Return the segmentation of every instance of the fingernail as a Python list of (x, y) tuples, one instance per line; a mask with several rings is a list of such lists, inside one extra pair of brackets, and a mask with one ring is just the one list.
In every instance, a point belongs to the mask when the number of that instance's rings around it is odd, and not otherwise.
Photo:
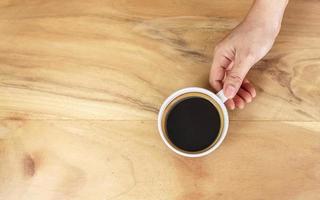
[(230, 85), (229, 84), (226, 88), (225, 95), (228, 99), (229, 97), (229, 99), (234, 97), (236, 92), (236, 88), (234, 86)]

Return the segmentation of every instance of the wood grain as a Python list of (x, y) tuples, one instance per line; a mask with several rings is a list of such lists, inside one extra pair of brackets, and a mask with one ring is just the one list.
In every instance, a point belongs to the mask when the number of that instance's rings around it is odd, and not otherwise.
[[(148, 6), (145, 1), (126, 1), (101, 3), (97, 1), (83, 2), (40, 1), (32, 3), (17, 1), (1, 7), (0, 24), (1, 94), (0, 115), (2, 119), (9, 117), (19, 117), (31, 119), (47, 118), (54, 119), (68, 118), (77, 119), (111, 119), (150, 120), (155, 118), (159, 106), (165, 97), (177, 89), (188, 86), (207, 87), (207, 80), (213, 46), (231, 29), (237, 24), (248, 9), (248, 2), (239, 2), (232, 7), (225, 6), (232, 2), (218, 3), (214, 1), (199, 3), (194, 2), (175, 4), (171, 2), (153, 3)], [(291, 120), (318, 121), (320, 117), (319, 86), (320, 40), (317, 36), (319, 33), (320, 17), (315, 14), (320, 5), (296, 1), (289, 6), (282, 31), (276, 44), (270, 53), (249, 75), (260, 91), (257, 100), (244, 111), (232, 114), (231, 119), (256, 120)], [(194, 4), (198, 5), (199, 9), (191, 9)], [(64, 9), (58, 9), (63, 5)]]
[(213, 48), (246, 14), (252, 1), (176, 0), (120, 0), (92, 1), (76, 0), (65, 1), (59, 0), (5, 0), (0, 2), (0, 200), (59, 199), (162, 199), (191, 200), (228, 199), (263, 200), (272, 199), (295, 200), (320, 200), (320, 63), (320, 4), (315, 0), (291, 0), (286, 12), (281, 32), (271, 52), (250, 71), (249, 77), (259, 90), (256, 100), (244, 109), (230, 112), (231, 123), (229, 133), (221, 148), (209, 156), (199, 159), (188, 159), (173, 154), (163, 144), (157, 132), (156, 123), (157, 112), (164, 99), (175, 90), (189, 86), (208, 87), (208, 73), (211, 65)]
[(252, 122), (248, 121), (232, 122), (230, 130), (226, 140), (220, 148), (210, 156), (197, 159), (184, 158), (173, 153), (163, 144), (156, 130), (156, 123), (152, 121), (63, 121), (47, 120), (7, 121), (3, 120), (0, 126), (1, 130), (0, 183), (0, 193), (7, 199), (160, 199), (225, 199), (285, 199), (318, 199), (320, 184), (320, 137), (319, 132), (320, 124), (316, 122)]

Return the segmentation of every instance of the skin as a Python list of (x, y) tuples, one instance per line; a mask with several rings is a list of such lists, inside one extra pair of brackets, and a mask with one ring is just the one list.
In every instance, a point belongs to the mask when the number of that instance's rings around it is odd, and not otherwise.
[(218, 91), (223, 89), (225, 96), (229, 99), (226, 103), (227, 107), (232, 110), (236, 108), (244, 108), (246, 104), (251, 102), (256, 95), (256, 91), (252, 83), (245, 78), (250, 69), (269, 52), (280, 30), (283, 15), (289, 0), (256, 0), (253, 4), (249, 12), (243, 21), (236, 27), (224, 38), (219, 42), (215, 48), (209, 81), (214, 90)]

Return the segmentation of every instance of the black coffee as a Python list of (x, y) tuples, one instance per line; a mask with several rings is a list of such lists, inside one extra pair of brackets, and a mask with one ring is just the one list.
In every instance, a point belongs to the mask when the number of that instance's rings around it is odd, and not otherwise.
[(169, 112), (167, 116), (166, 123), (167, 135), (171, 142), (177, 147), (183, 150), (191, 152), (195, 152), (200, 151), (205, 149), (215, 142), (219, 135), (221, 125), (219, 112), (215, 106), (209, 101), (203, 98), (199, 97), (192, 97), (183, 100), (175, 105)]

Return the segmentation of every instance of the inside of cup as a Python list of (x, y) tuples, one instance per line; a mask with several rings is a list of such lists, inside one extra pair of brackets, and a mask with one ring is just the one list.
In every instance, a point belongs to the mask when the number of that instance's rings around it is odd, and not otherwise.
[[(219, 103), (215, 99), (210, 96), (200, 92), (188, 92), (177, 96), (168, 104), (164, 110), (162, 117), (161, 124), (164, 136), (168, 143), (174, 148), (179, 151), (189, 154), (197, 154), (205, 152), (214, 147), (221, 138), (224, 126), (224, 118), (223, 111)], [(195, 149), (182, 147), (181, 144), (177, 144), (177, 141), (174, 141), (172, 135), (175, 134), (180, 134), (180, 139), (183, 140), (183, 136), (181, 132), (172, 133), (172, 130), (183, 130), (184, 127), (179, 127), (175, 129), (168, 127), (169, 123), (168, 120), (173, 120), (169, 118), (172, 114), (172, 111), (182, 104), (182, 102), (189, 101), (194, 98), (199, 98), (204, 100), (217, 110), (217, 112), (219, 115), (219, 122), (220, 126), (218, 131), (212, 134), (217, 136), (215, 136), (214, 140), (210, 141), (210, 144), (206, 143), (205, 148), (193, 148)], [(201, 140), (199, 138), (202, 133), (196, 131), (200, 128), (195, 125), (206, 125), (202, 123), (201, 124), (201, 120), (207, 120), (200, 117), (202, 116), (186, 116), (183, 122), (186, 122), (185, 126), (192, 128), (196, 127), (197, 130), (191, 131), (186, 130), (185, 134), (192, 138), (191, 142), (189, 137), (185, 143), (199, 142), (197, 140)], [(204, 138), (211, 138), (207, 135), (203, 137), (201, 137), (203, 141)], [(216, 124), (217, 120), (211, 122)], [(192, 108), (192, 103), (191, 101), (191, 109), (189, 105), (188, 105), (191, 110)], [(192, 134), (197, 134), (193, 136)], [(185, 111), (188, 113), (188, 110)], [(179, 136), (173, 135), (177, 137)]]

